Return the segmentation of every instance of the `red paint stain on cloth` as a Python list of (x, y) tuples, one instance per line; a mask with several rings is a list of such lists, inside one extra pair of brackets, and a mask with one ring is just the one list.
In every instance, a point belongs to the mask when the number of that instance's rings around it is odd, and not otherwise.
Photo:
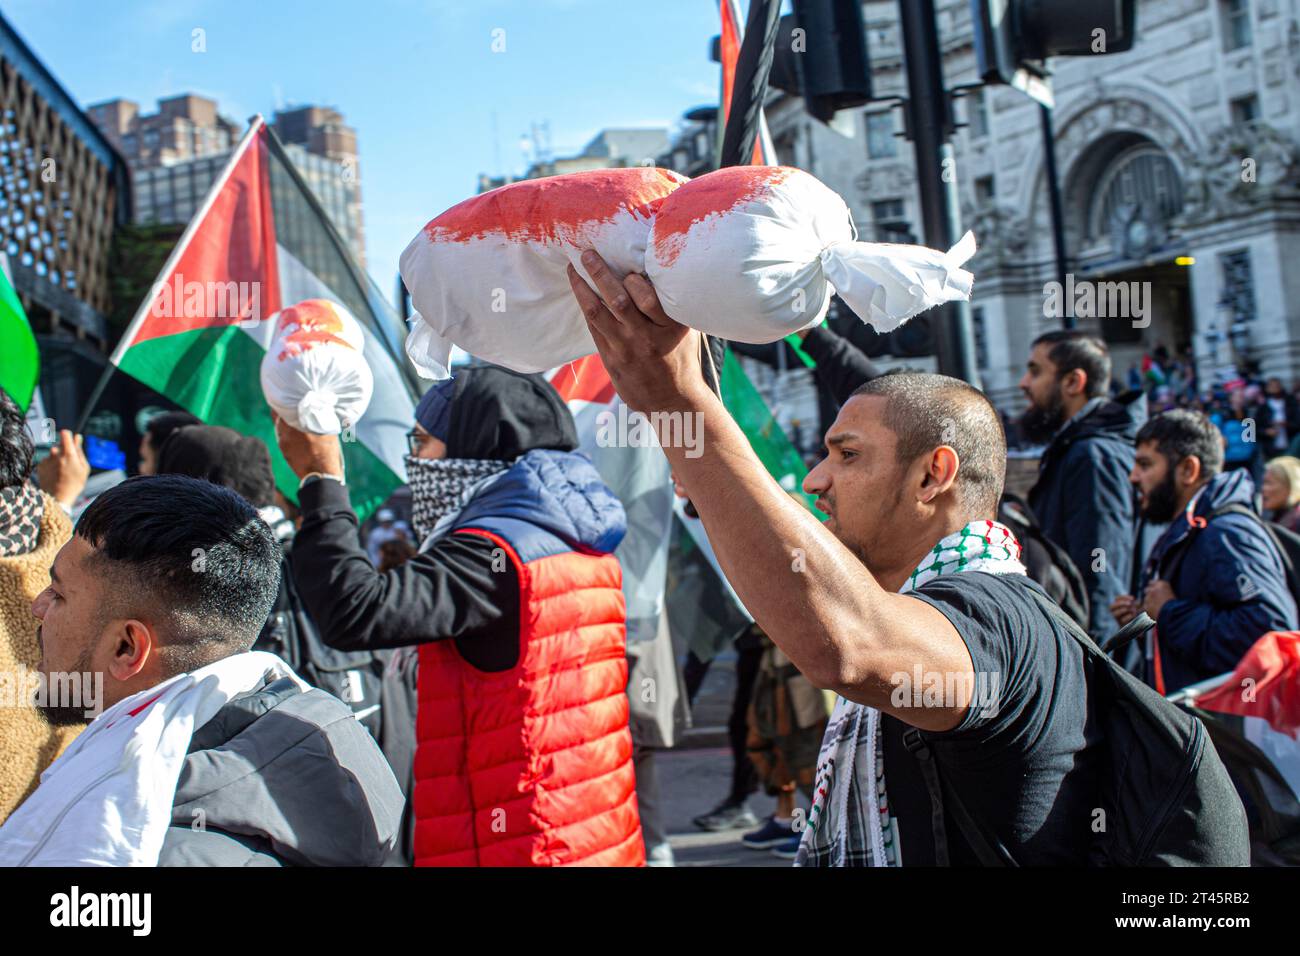
[(626, 169), (592, 170), (510, 184), (458, 203), (428, 223), (423, 230), (432, 242), (465, 242), (497, 235), (511, 241), (547, 243), (578, 242), (590, 226), (612, 222), (621, 209), (648, 221), (665, 198), (687, 179), (671, 171), (649, 167), (635, 167)]
[(282, 361), (291, 356), (297, 356), (320, 344), (333, 343), (352, 349), (351, 344), (341, 337), (344, 327), (343, 320), (332, 303), (323, 299), (308, 299), (282, 310), (277, 325), (277, 335), (282, 348), (276, 359)]
[(789, 167), (771, 166), (739, 166), (724, 168), (694, 179), (675, 192), (661, 207), (655, 215), (654, 234), (654, 252), (661, 265), (671, 266), (685, 247), (686, 236), (690, 228), (712, 216), (721, 216), (743, 205), (763, 198), (771, 188), (784, 182), (795, 170)]

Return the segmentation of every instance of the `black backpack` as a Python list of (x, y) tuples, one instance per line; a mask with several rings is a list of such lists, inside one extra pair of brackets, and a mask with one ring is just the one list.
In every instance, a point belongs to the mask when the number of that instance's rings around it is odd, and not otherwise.
[[(1249, 866), (1250, 846), (1246, 814), (1238, 794), (1201, 721), (1171, 703), (1110, 659), (1079, 626), (1046, 598), (1031, 591), (1045, 613), (1068, 631), (1082, 646), (1087, 664), (1089, 690), (1105, 743), (1100, 805), (1106, 826), (1094, 842), (1089, 857), (1089, 865), (1134, 866)], [(970, 814), (958, 795), (945, 784), (922, 732), (910, 727), (903, 739), (918, 762), (930, 793), (937, 863), (949, 863), (943, 811), (948, 809), (980, 862), (989, 866), (1018, 866), (1002, 842)]]
[(1085, 582), (1081, 573), (1067, 551), (1044, 534), (1031, 507), (1022, 499), (1010, 493), (1004, 493), (999, 504), (998, 520), (1012, 529), (1022, 546), (1021, 560), (1030, 579), (1038, 583), (1055, 602), (1077, 623), (1086, 630), (1090, 625), (1090, 601)]

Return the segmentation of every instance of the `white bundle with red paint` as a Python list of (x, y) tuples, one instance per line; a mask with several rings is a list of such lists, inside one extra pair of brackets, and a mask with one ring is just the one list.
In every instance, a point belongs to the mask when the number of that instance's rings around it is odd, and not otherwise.
[(746, 166), (725, 168), (690, 181), (662, 203), (656, 213), (647, 249), (645, 271), (669, 317), (698, 330), (739, 342), (766, 343), (822, 322), (835, 291), (858, 316), (884, 334), (919, 313), (943, 302), (969, 298), (974, 276), (960, 267), (975, 253), (975, 240), (969, 232), (947, 253), (915, 245), (857, 242), (849, 210), (841, 197), (809, 174), (790, 167)]
[(275, 328), (273, 339), (262, 361), (260, 375), (263, 394), (273, 410), (293, 428), (317, 434), (338, 434), (346, 427), (357, 423), (368, 407), (373, 391), (373, 374), (364, 357), (364, 333), (359, 322), (343, 307), (326, 299), (309, 299), (285, 308), (271, 318)]
[(405, 350), (420, 373), (430, 378), (446, 378), (452, 344), (474, 356), (522, 372), (540, 372), (595, 352), (585, 320), (574, 298), (565, 271), (569, 263), (587, 280), (580, 253), (593, 247), (619, 276), (644, 270), (646, 244), (654, 211), (686, 178), (664, 169), (636, 167), (582, 172), (510, 184), (461, 202), (429, 222), (404, 250), (399, 267), (414, 309)]
[(524, 372), (544, 371), (596, 351), (565, 274), (569, 263), (593, 286), (579, 259), (583, 250), (594, 248), (618, 277), (641, 271), (651, 280), (668, 315), (687, 326), (731, 340), (763, 344), (819, 323), (826, 314), (832, 293), (837, 291), (855, 313), (883, 333), (936, 304), (969, 297), (974, 277), (961, 267), (976, 250), (969, 233), (948, 253), (913, 245), (857, 242), (845, 202), (811, 175), (788, 167), (729, 167), (692, 180), (662, 169), (640, 168), (589, 171), (511, 184), (462, 202), (428, 223), (403, 252), (400, 271), (415, 309), (405, 350), (426, 377), (446, 378), (453, 344), (478, 358)]

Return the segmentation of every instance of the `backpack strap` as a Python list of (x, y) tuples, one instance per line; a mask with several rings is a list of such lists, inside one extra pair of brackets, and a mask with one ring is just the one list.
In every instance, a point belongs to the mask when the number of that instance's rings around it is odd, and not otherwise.
[(903, 737), (907, 749), (917, 760), (926, 784), (931, 803), (936, 866), (951, 866), (945, 821), (945, 807), (950, 808), (963, 835), (983, 865), (1001, 867), (1005, 866), (1014, 867), (1018, 865), (1005, 846), (996, 835), (986, 830), (971, 814), (956, 792), (944, 783), (933, 753), (917, 728), (909, 727)]
[(1115, 651), (1123, 647), (1132, 641), (1146, 634), (1157, 623), (1143, 611), (1109, 638), (1101, 646), (1101, 650), (1108, 655), (1113, 655)]
[(1288, 586), (1293, 594), (1300, 594), (1300, 577), (1288, 551), (1283, 545), (1272, 523), (1258, 514), (1254, 510), (1239, 503), (1231, 503), (1214, 511), (1210, 518), (1218, 517), (1225, 514), (1240, 514), (1251, 518), (1261, 525), (1266, 533), (1281, 561)]
[(1216, 518), (1231, 514), (1241, 515), (1252, 519), (1263, 528), (1281, 562), (1288, 588), (1293, 595), (1300, 595), (1300, 571), (1295, 565), (1271, 524), (1252, 509), (1238, 502), (1233, 502), (1213, 510), (1205, 520), (1205, 525), (1193, 525), (1187, 534), (1174, 545), (1176, 552), (1170, 566), (1159, 576), (1166, 580), (1172, 579), (1180, 569), (1184, 559), (1196, 534)]

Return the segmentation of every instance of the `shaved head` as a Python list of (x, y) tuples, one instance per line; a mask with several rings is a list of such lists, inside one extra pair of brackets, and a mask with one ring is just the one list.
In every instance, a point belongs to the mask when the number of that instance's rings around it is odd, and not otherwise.
[(959, 462), (957, 486), (970, 520), (995, 518), (1004, 483), (1006, 464), (1006, 439), (998, 413), (983, 393), (964, 382), (947, 376), (923, 373), (897, 372), (878, 377), (857, 388), (852, 395), (878, 397), (886, 400), (883, 422), (897, 438), (896, 459), (904, 467), (943, 444), (956, 451)]

